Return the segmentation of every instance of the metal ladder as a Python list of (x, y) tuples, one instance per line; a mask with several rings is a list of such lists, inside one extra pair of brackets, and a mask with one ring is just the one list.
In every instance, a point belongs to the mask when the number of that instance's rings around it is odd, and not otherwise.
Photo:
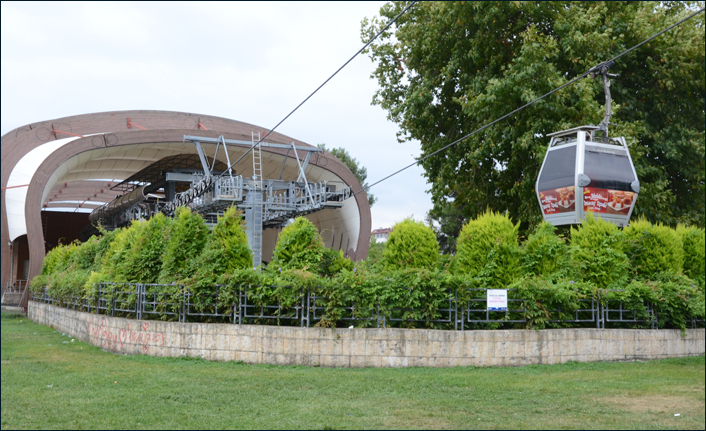
[(260, 140), (260, 132), (252, 132), (253, 158), (253, 179), (255, 183), (255, 191), (262, 190), (263, 179), (262, 172), (262, 162), (261, 147), (258, 143)]
[(264, 216), (262, 195), (263, 189), (262, 162), (261, 147), (259, 144), (261, 133), (252, 132), (253, 158), (253, 187), (252, 212), (253, 223), (252, 230), (252, 241), (253, 265), (256, 269), (262, 264), (262, 229)]

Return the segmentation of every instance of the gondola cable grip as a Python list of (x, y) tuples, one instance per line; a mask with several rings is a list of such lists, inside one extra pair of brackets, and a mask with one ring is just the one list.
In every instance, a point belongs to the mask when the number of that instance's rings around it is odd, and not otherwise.
[(604, 118), (598, 125), (600, 129), (604, 134), (604, 139), (607, 141), (609, 137), (608, 131), (609, 125), (616, 125), (609, 122), (612, 115), (611, 97), (610, 90), (610, 77), (618, 77), (618, 74), (612, 74), (607, 72), (616, 64), (611, 60), (599, 64), (590, 69), (588, 76), (593, 79), (601, 76), (603, 84), (606, 101)]

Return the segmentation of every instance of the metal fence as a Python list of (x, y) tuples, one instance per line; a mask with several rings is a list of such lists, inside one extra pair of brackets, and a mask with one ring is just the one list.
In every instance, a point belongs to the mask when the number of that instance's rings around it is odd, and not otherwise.
[[(33, 301), (61, 306), (76, 310), (137, 319), (159, 319), (183, 322), (202, 321), (241, 324), (272, 324), (307, 327), (313, 326), (327, 318), (326, 312), (330, 311), (329, 300), (315, 289), (298, 289), (288, 287), (291, 300), (286, 303), (263, 303), (254, 299), (247, 285), (237, 289), (214, 286), (214, 291), (207, 293), (193, 292), (183, 286), (133, 283), (99, 283), (94, 297), (51, 298), (46, 289), (40, 294), (31, 295)], [(443, 329), (466, 330), (470, 329), (524, 326), (528, 324), (526, 299), (508, 297), (508, 309), (504, 311), (487, 310), (486, 289), (467, 289), (463, 299), (459, 299), (459, 292), (448, 289), (446, 297), (424, 309), (431, 318), (417, 319), (408, 317), (421, 309), (397, 307), (359, 306), (352, 300), (344, 306), (331, 307), (337, 311), (334, 324), (338, 326), (395, 327), (412, 327), (421, 325)], [(635, 325), (654, 329), (658, 327), (658, 316), (652, 304), (645, 302), (629, 305), (619, 299), (578, 299), (580, 308), (570, 310), (554, 309), (546, 310), (546, 322), (558, 326), (570, 326), (597, 327)], [(691, 319), (691, 327), (704, 327), (704, 320)]]
[(15, 280), (13, 281), (7, 281), (5, 289), (6, 294), (7, 293), (21, 293), (27, 288), (28, 284), (27, 280)]

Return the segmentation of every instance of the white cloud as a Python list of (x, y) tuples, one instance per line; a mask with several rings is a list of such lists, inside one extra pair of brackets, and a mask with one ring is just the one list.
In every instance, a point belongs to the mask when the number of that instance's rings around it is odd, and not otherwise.
[[(85, 37), (95, 37), (125, 44), (134, 44), (134, 50), (150, 49), (151, 41), (151, 31), (158, 17), (145, 13), (139, 3), (123, 2), (82, 2), (77, 5), (78, 23)], [(170, 7), (167, 2), (164, 7)]]
[(24, 47), (35, 47), (47, 43), (50, 39), (49, 21), (33, 14), (33, 8), (22, 8), (22, 5), (10, 2), (2, 2), (0, 8), (0, 33), (4, 44), (5, 42)]

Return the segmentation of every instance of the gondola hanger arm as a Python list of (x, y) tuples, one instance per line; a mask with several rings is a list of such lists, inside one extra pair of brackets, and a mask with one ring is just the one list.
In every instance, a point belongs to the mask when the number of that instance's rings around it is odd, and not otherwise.
[(612, 111), (610, 87), (610, 77), (617, 77), (620, 75), (608, 73), (608, 70), (612, 68), (616, 63), (612, 60), (598, 64), (590, 69), (588, 76), (593, 79), (599, 76), (602, 78), (606, 102), (604, 119), (599, 124), (599, 128), (603, 131), (605, 139), (608, 139), (609, 135), (608, 130), (610, 124), (610, 119), (612, 115)]

